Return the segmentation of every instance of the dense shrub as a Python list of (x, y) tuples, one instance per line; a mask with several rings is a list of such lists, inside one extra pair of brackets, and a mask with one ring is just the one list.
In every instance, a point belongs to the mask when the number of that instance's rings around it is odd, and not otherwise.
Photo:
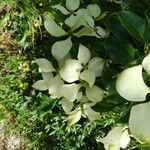
[(0, 3), (0, 61), (0, 103), (5, 109), (0, 109), (0, 118), (4, 120), (6, 111), (10, 114), (8, 121), (24, 138), (24, 145), (25, 149), (102, 149), (116, 149), (128, 147), (125, 149), (149, 149), (150, 138), (149, 119), (149, 99), (150, 85), (149, 81), (150, 69), (150, 57), (149, 53), (150, 33), (150, 27), (149, 23), (150, 19), (150, 4), (149, 0), (80, 0), (73, 0), (74, 3), (70, 3), (71, 0), (64, 1), (54, 0), (25, 1), (5, 0)]

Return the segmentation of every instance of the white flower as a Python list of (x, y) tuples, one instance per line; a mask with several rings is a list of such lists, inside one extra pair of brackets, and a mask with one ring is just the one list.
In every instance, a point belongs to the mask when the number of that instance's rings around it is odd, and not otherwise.
[(73, 102), (72, 102), (65, 98), (62, 98), (61, 103), (62, 107), (66, 114), (70, 112), (73, 107)]
[(82, 66), (80, 62), (80, 61), (73, 59), (67, 59), (64, 67), (60, 69), (59, 73), (62, 79), (70, 83), (71, 83), (75, 81), (79, 80), (80, 72), (82, 70)]
[[(144, 69), (149, 73), (149, 55), (145, 57), (141, 65), (135, 66), (124, 70), (119, 76), (116, 83), (116, 88), (118, 93), (127, 100), (132, 101), (144, 101), (146, 100), (146, 96), (149, 92), (150, 94), (150, 89), (144, 82), (142, 75), (142, 66), (143, 64)], [(150, 130), (149, 126), (150, 122), (149, 120), (150, 110), (150, 102), (146, 103), (140, 104), (134, 106), (131, 108), (131, 112), (129, 120), (129, 128), (134, 137), (139, 141), (142, 142), (150, 143)]]
[(90, 107), (93, 106), (97, 103), (86, 103), (84, 104), (83, 105), (83, 113), (88, 117), (91, 122), (96, 121), (94, 120), (98, 120), (102, 117), (101, 116), (99, 112), (96, 112)]
[(139, 104), (132, 107), (130, 116), (129, 121), (129, 125), (131, 133), (139, 140), (142, 142), (150, 143), (150, 118), (149, 120), (150, 112), (150, 102), (147, 103)]
[(38, 58), (40, 59), (37, 59), (33, 62), (36, 63), (37, 63), (39, 67), (42, 72), (54, 72), (55, 70), (51, 63), (51, 61), (50, 63), (47, 59), (43, 58)]
[(81, 84), (77, 84), (73, 83), (71, 84), (66, 84), (62, 85), (60, 89), (61, 95), (67, 99), (72, 102), (77, 98), (78, 92), (81, 86), (79, 85)]
[(57, 61), (59, 61), (63, 59), (69, 52), (72, 46), (72, 42), (70, 37), (67, 39), (62, 41), (58, 41), (55, 43), (53, 44), (55, 45), (53, 45), (51, 50), (52, 54)]
[(85, 36), (94, 36), (98, 38), (103, 38), (108, 36), (108, 32), (107, 30), (95, 25), (93, 18), (96, 18), (100, 16), (101, 12), (101, 11), (100, 7), (96, 4), (91, 4), (87, 6), (87, 9), (83, 8), (76, 10), (79, 8), (80, 2), (79, 0), (67, 0), (66, 3), (66, 8), (59, 4), (51, 7), (60, 11), (65, 15), (69, 15), (70, 13), (70, 16), (65, 20), (65, 24), (69, 26), (72, 30), (73, 31), (81, 26), (85, 26), (78, 32), (73, 34), (73, 35), (78, 37)]
[(149, 76), (150, 74), (150, 53), (143, 59), (142, 64), (142, 65), (144, 69), (148, 74)]
[(44, 24), (44, 25), (46, 29), (52, 36), (56, 37), (60, 37), (68, 34), (67, 33), (67, 32), (63, 30), (60, 26), (61, 25), (59, 25), (55, 22), (51, 16), (47, 15), (45, 15)]
[(52, 71), (56, 71), (55, 70), (51, 64), (47, 59), (41, 58), (42, 59), (38, 59), (33, 62), (36, 62), (37, 63), (42, 72), (42, 74), (43, 80), (40, 80), (34, 83), (32, 87), (34, 87), (36, 89), (44, 91), (42, 90), (48, 90), (50, 95), (51, 95), (51, 98), (59, 98), (61, 97), (60, 88), (60, 87), (65, 84), (64, 83), (62, 79), (61, 80), (60, 76), (56, 75), (57, 76), (53, 77)]
[(91, 87), (86, 87), (86, 95), (88, 98), (89, 99), (94, 102), (98, 102), (102, 101), (103, 97), (104, 97), (105, 91), (98, 87), (99, 86), (94, 85)]
[[(70, 110), (69, 111), (72, 109), (72, 105), (74, 104), (66, 103), (64, 107), (64, 110), (68, 112), (69, 118), (68, 116), (68, 122), (70, 126), (76, 123), (80, 120), (82, 115), (86, 115), (92, 123), (93, 121), (98, 120), (101, 118), (100, 113), (94, 111), (91, 107), (92, 106), (96, 105), (94, 104), (96, 103), (87, 103), (83, 104), (83, 107), (79, 107), (74, 110), (70, 112), (67, 111)], [(66, 105), (67, 106), (69, 106), (69, 109), (67, 109)]]
[(105, 137), (97, 140), (97, 141), (102, 143), (104, 144), (105, 150), (120, 150), (120, 146), (122, 148), (126, 148), (129, 142), (130, 142), (130, 138), (127, 130), (122, 126), (118, 126), (114, 128), (107, 134), (107, 136)]
[[(70, 59), (66, 60), (66, 62), (63, 68), (61, 68), (59, 73), (63, 80), (67, 81), (67, 82), (71, 83), (80, 79), (81, 79), (87, 82), (90, 86), (90, 87), (94, 84), (95, 80), (96, 77), (101, 76), (103, 67), (104, 65), (104, 60), (100, 58), (96, 57), (95, 57), (90, 60), (91, 56), (91, 54), (89, 50), (84, 46), (80, 44), (79, 46), (78, 57), (77, 55), (78, 60), (72, 59)], [(86, 69), (81, 72), (81, 71), (83, 68), (84, 65), (86, 67), (87, 64), (87, 69)]]
[(146, 100), (146, 96), (149, 92), (150, 94), (150, 88), (148, 87), (147, 86), (144, 82), (142, 75), (142, 66), (140, 65), (136, 66), (135, 66), (124, 70), (118, 77), (116, 83), (116, 89), (119, 94), (124, 98), (127, 100), (132, 101), (142, 101)]

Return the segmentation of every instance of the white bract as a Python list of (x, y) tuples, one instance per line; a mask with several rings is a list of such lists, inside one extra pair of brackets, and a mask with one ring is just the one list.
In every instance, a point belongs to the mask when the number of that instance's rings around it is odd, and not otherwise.
[(80, 85), (78, 84), (73, 83), (71, 84), (66, 84), (62, 85), (60, 89), (61, 95), (63, 95), (63, 97), (64, 97), (70, 101), (73, 102), (77, 97), (78, 92), (80, 88)]
[(95, 18), (99, 17), (101, 13), (101, 10), (99, 6), (95, 4), (91, 4), (87, 6), (87, 9), (90, 15)]
[[(45, 15), (44, 24), (46, 29), (52, 36), (56, 37), (60, 37), (64, 36), (63, 40), (55, 42), (51, 50), (52, 55), (58, 62), (59, 67), (56, 70), (48, 60), (43, 58), (35, 60), (38, 65), (43, 78), (43, 80), (40, 80), (34, 83), (33, 87), (40, 90), (48, 90), (51, 98), (57, 99), (61, 99), (61, 104), (64, 111), (69, 115), (68, 119), (69, 125), (72, 125), (79, 121), (82, 115), (87, 117), (91, 121), (97, 120), (101, 118), (100, 113), (94, 111), (91, 107), (102, 100), (105, 94), (104, 90), (94, 84), (96, 80), (96, 78), (101, 76), (104, 64), (104, 59), (97, 57), (91, 58), (91, 54), (88, 48), (80, 44), (79, 45), (79, 49), (77, 59), (72, 59), (69, 54), (70, 51), (73, 45), (71, 38), (74, 39), (70, 36), (82, 37), (83, 36), (94, 36), (98, 38), (103, 38), (108, 36), (108, 31), (98, 26), (95, 26), (95, 20), (101, 15), (101, 11), (100, 7), (96, 4), (91, 4), (87, 6), (87, 8), (79, 8), (80, 4), (80, 0), (66, 0), (66, 6), (64, 7), (60, 4), (51, 7), (59, 11), (66, 15), (67, 15), (65, 21), (58, 23), (52, 15)], [(70, 28), (68, 33), (62, 28), (64, 23)], [(74, 105), (76, 101), (80, 104), (78, 106)], [(79, 28), (81, 30), (75, 30)], [(74, 111), (73, 108), (77, 108)]]
[(52, 54), (57, 61), (59, 61), (63, 59), (69, 52), (72, 46), (72, 42), (70, 36), (68, 39), (61, 41), (59, 41), (55, 43), (54, 44), (52, 47), (52, 51), (51, 49), (52, 53)]
[(89, 119), (89, 120), (93, 122), (93, 121), (98, 120), (102, 117), (101, 116), (99, 112), (96, 112), (90, 107), (95, 105), (95, 103), (86, 103), (84, 104), (83, 105), (83, 112)]
[(43, 58), (38, 58), (40, 59), (36, 59), (34, 62), (38, 64), (39, 67), (42, 72), (51, 72), (55, 71), (54, 67), (52, 65), (47, 59)]
[(83, 28), (79, 31), (78, 32), (73, 34), (73, 35), (78, 37), (85, 36), (94, 36), (98, 38), (103, 38), (108, 36), (108, 31), (98, 26), (95, 26), (95, 24), (94, 19), (100, 16), (101, 15), (101, 11), (100, 7), (96, 4), (92, 4), (88, 5), (86, 9), (84, 8), (80, 8), (79, 10), (80, 0), (66, 0), (66, 8), (64, 7), (60, 4), (54, 5), (56, 6), (50, 6), (53, 8), (57, 10), (58, 10), (65, 15), (69, 15), (70, 13), (70, 16), (64, 21), (66, 25), (68, 25), (71, 29), (73, 31), (81, 26), (83, 26), (86, 28)]
[(150, 52), (144, 59), (142, 62), (142, 65), (144, 69), (148, 74), (149, 76), (150, 74)]
[(72, 59), (68, 59), (68, 61), (67, 59), (64, 67), (60, 69), (59, 73), (62, 79), (70, 83), (74, 82), (75, 81), (79, 80), (80, 72), (82, 70), (82, 66), (80, 62), (78, 60)]
[(66, 7), (71, 11), (73, 11), (79, 8), (80, 2), (80, 0), (66, 0)]
[(120, 150), (120, 146), (122, 148), (126, 148), (130, 141), (130, 139), (127, 129), (126, 129), (122, 126), (118, 126), (114, 128), (107, 134), (107, 136), (106, 137), (99, 139), (96, 141), (103, 143), (105, 148), (105, 150)]
[(129, 125), (131, 133), (142, 142), (150, 143), (150, 118), (149, 120), (150, 112), (150, 102), (147, 103), (139, 104), (132, 107), (130, 116), (129, 121)]
[(46, 29), (52, 36), (56, 37), (60, 37), (68, 34), (67, 33), (67, 32), (62, 29), (53, 19), (51, 16), (46, 15), (44, 21), (44, 25)]
[(82, 113), (80, 108), (77, 109), (69, 113), (68, 121), (68, 125), (71, 126), (79, 121), (81, 117)]
[[(146, 96), (149, 92), (150, 94), (150, 89), (145, 83), (142, 76), (142, 66), (149, 75), (150, 71), (150, 54), (148, 54), (144, 59), (142, 62), (142, 65), (135, 66), (124, 70), (118, 77), (116, 84), (116, 88), (118, 93), (124, 98), (127, 100), (132, 101), (144, 101), (146, 100)], [(150, 102), (146, 103), (140, 104), (134, 106), (131, 108), (131, 112), (129, 120), (129, 128), (134, 137), (139, 141), (142, 142), (150, 143), (150, 130), (149, 126), (150, 122), (149, 115), (150, 117)]]
[(67, 114), (69, 114), (68, 121), (70, 126), (76, 123), (80, 120), (81, 116), (83, 115), (89, 118), (90, 121), (92, 122), (96, 120), (99, 120), (101, 117), (99, 112), (96, 112), (90, 107), (95, 105), (95, 103), (85, 103), (84, 102), (83, 107), (79, 107), (72, 111)]
[[(85, 81), (89, 84), (90, 87), (94, 84), (95, 80), (95, 78), (101, 76), (103, 67), (104, 65), (104, 60), (100, 58), (96, 57), (95, 57), (90, 60), (91, 56), (91, 54), (89, 50), (84, 46), (80, 44), (79, 46), (78, 57), (77, 55), (78, 59), (79, 60), (71, 59), (66, 60), (66, 62), (63, 68), (61, 68), (59, 73), (63, 80), (67, 81), (67, 82), (71, 83), (80, 79), (84, 80)], [(87, 66), (87, 69), (86, 69), (81, 72), (81, 70), (86, 66)]]
[(62, 79), (61, 80), (60, 76), (57, 75), (49, 81), (50, 83), (48, 90), (50, 95), (52, 96), (50, 97), (56, 99), (57, 98), (61, 98), (62, 96), (60, 90), (61, 86), (65, 84), (64, 83)]
[(146, 100), (146, 96), (149, 92), (150, 94), (150, 88), (148, 87), (147, 86), (144, 81), (142, 75), (142, 66), (140, 65), (126, 69), (118, 76), (116, 84), (116, 89), (119, 94), (124, 98), (127, 100), (132, 101), (142, 101)]
[(73, 103), (67, 99), (66, 98), (62, 98), (61, 103), (62, 107), (66, 114), (70, 112), (73, 107)]
[(94, 102), (98, 102), (102, 101), (103, 97), (104, 97), (105, 91), (98, 87), (99, 86), (94, 85), (91, 87), (87, 87), (86, 90), (86, 95), (90, 100)]
[(95, 82), (95, 74), (92, 72), (88, 70), (84, 70), (80, 75), (80, 79), (85, 81), (89, 84), (90, 88)]

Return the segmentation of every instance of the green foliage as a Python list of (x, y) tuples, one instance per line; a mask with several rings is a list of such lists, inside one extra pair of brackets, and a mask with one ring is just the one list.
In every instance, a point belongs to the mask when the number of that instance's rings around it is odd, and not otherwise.
[[(131, 67), (140, 65), (145, 55), (149, 53), (150, 33), (150, 0), (91, 0), (81, 0), (81, 4), (75, 13), (81, 8), (86, 8), (90, 3), (97, 4), (101, 9), (100, 17), (94, 18), (95, 26), (90, 26), (91, 32), (95, 35), (91, 37), (85, 35), (79, 36), (78, 32), (84, 28), (84, 24), (74, 30), (64, 21), (71, 15), (63, 15), (61, 11), (51, 7), (60, 3), (66, 8), (65, 1), (55, 0), (50, 1), (46, 0), (31, 1), (31, 0), (22, 1), (10, 0), (5, 0), (0, 2), (0, 34), (1, 32), (0, 41), (0, 104), (4, 107), (0, 111), (0, 120), (5, 118), (5, 109), (10, 113), (9, 119), (13, 122), (14, 126), (24, 138), (25, 149), (41, 149), (46, 150), (50, 149), (55, 150), (62, 149), (66, 150), (87, 149), (104, 149), (103, 145), (95, 140), (104, 137), (111, 129), (119, 124), (123, 124), (128, 126), (130, 115), (132, 108), (143, 102), (136, 102), (127, 100), (116, 90), (116, 82), (123, 70)], [(71, 59), (77, 59), (79, 45), (82, 44), (90, 50), (92, 57), (101, 57), (104, 61), (104, 65), (101, 76), (96, 79), (95, 85), (106, 91), (102, 101), (91, 107), (95, 111), (101, 114), (101, 119), (93, 122), (86, 118), (83, 112), (83, 117), (75, 126), (68, 127), (67, 116), (62, 109), (61, 100), (57, 99), (52, 99), (47, 92), (39, 92), (32, 88), (33, 83), (38, 80), (41, 80), (42, 76), (38, 73), (38, 69), (36, 65), (31, 62), (37, 58), (47, 58), (53, 64), (54, 68), (58, 68), (59, 64), (55, 59), (51, 51), (55, 42), (64, 40), (69, 36), (73, 45), (70, 51)], [(44, 27), (44, 19), (48, 13), (56, 23), (55, 25), (59, 25), (65, 32), (65, 37), (52, 37), (49, 33), (54, 32), (46, 26), (48, 33)], [(149, 149), (149, 144), (141, 144), (132, 139), (131, 143), (126, 149)], [(146, 67), (145, 71), (142, 77), (146, 84), (150, 85)], [(74, 108), (78, 108), (80, 101), (74, 102)], [(149, 102), (149, 95), (145, 96), (146, 102)], [(102, 31), (98, 33), (97, 26), (101, 27)], [(86, 81), (81, 81), (82, 85), (86, 85)], [(85, 88), (81, 89), (85, 94)], [(23, 53), (22, 49), (26, 49)], [(83, 109), (81, 103), (80, 107)], [(55, 75), (59, 72), (56, 71)]]

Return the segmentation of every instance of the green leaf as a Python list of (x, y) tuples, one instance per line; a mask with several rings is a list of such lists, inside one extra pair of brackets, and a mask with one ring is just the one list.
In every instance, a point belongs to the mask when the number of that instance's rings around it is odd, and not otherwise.
[(121, 23), (124, 27), (128, 31), (130, 35), (134, 37), (135, 39), (144, 44), (146, 44), (150, 43), (150, 31), (145, 21), (140, 17), (134, 13), (129, 11), (121, 11), (123, 12), (119, 12), (118, 15), (119, 19)]
[(105, 49), (109, 51), (108, 52), (110, 56), (110, 57), (112, 60), (113, 61), (119, 64), (126, 65), (132, 61), (134, 60), (135, 49), (131, 44), (126, 41), (122, 40), (118, 40), (114, 38), (110, 38), (106, 40), (105, 43)]
[(150, 8), (148, 8), (144, 13), (146, 17), (148, 24), (149, 29), (150, 27)]
[(145, 3), (149, 5), (150, 5), (150, 0), (144, 0)]
[(110, 86), (107, 92), (109, 93), (101, 102), (95, 103), (97, 104), (93, 106), (92, 109), (97, 112), (106, 112), (111, 111), (117, 106), (121, 104), (122, 105), (123, 103), (123, 106), (126, 101), (116, 92), (115, 83), (114, 81)]
[(49, 98), (50, 97), (44, 96), (43, 96), (42, 100), (43, 98), (43, 100), (41, 104), (38, 108), (39, 111), (47, 111), (45, 110), (49, 111), (56, 105), (57, 101), (57, 100)]
[(107, 21), (109, 27), (112, 33), (118, 38), (124, 39), (128, 39), (129, 38), (129, 34), (128, 33), (125, 29), (121, 24), (117, 16), (116, 15), (112, 15)]
[(105, 64), (103, 68), (102, 75), (102, 81), (106, 89), (111, 83), (112, 83), (114, 79), (113, 80), (113, 76), (117, 75), (116, 74), (116, 71), (106, 64)]

